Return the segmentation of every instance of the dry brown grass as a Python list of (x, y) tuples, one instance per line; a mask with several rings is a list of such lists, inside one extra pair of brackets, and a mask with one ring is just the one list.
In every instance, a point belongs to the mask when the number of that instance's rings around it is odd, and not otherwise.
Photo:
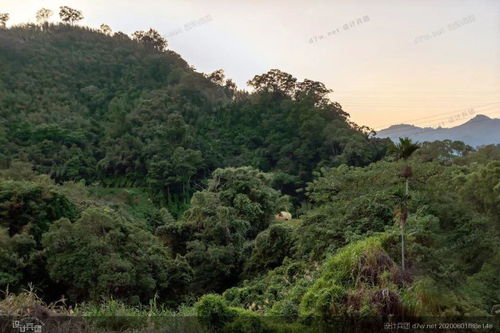
[(4, 292), (3, 298), (0, 302), (0, 315), (7, 316), (29, 316), (41, 319), (56, 315), (63, 315), (67, 316), (71, 314), (71, 312), (66, 306), (64, 298), (61, 299), (53, 303), (47, 304), (42, 301), (36, 294), (31, 286), (29, 289), (17, 294), (10, 293), (8, 290)]
[(3, 293), (3, 297), (0, 301), (0, 316), (4, 318), (9, 318), (12, 320), (3, 320), (0, 326), (0, 331), (11, 326), (11, 321), (29, 318), (34, 318), (37, 322), (42, 323), (44, 327), (44, 331), (51, 332), (88, 332), (88, 329), (82, 320), (72, 315), (71, 308), (66, 306), (64, 298), (49, 304), (44, 303), (36, 294), (31, 286), (29, 289), (17, 294), (10, 293), (8, 290)]

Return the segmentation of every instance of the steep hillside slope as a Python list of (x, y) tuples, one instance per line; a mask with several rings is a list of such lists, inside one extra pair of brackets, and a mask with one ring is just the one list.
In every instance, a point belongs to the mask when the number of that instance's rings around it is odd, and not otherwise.
[(289, 74), (274, 70), (254, 78), (255, 94), (238, 91), (230, 80), (226, 80), (221, 72), (211, 76), (198, 73), (173, 51), (160, 51), (131, 39), (121, 33), (110, 36), (85, 28), (63, 25), (28, 26), (0, 30), (0, 159), (4, 167), (16, 158), (34, 163), (36, 170), (50, 175), (57, 181), (84, 179), (88, 183), (97, 181), (106, 185), (147, 187), (159, 202), (183, 203), (216, 167), (250, 165), (280, 174), (279, 184), (285, 192), (292, 195), (310, 179), (316, 167), (342, 164), (363, 165), (381, 158), (386, 144), (380, 140), (369, 139), (364, 130), (347, 120), (348, 115), (338, 105), (323, 98), (327, 90), (321, 83), (307, 80), (299, 82)]

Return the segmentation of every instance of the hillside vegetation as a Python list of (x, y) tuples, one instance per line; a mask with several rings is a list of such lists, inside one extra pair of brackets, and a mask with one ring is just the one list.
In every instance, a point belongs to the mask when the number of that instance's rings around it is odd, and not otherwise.
[(312, 171), (321, 166), (331, 166), (343, 164), (362, 166), (381, 158), (385, 147), (380, 139), (369, 139), (367, 133), (348, 121), (348, 116), (339, 105), (328, 101), (325, 96), (328, 91), (321, 83), (307, 80), (300, 82), (288, 74), (275, 70), (255, 77), (251, 82), (256, 91), (253, 95), (237, 90), (233, 82), (225, 79), (221, 71), (209, 76), (197, 72), (173, 51), (161, 51), (117, 33), (113, 37), (84, 28), (62, 25), (47, 25), (43, 27), (33, 25), (0, 31), (0, 123), (1, 161), (5, 166), (12, 159), (30, 160), (37, 171), (48, 174), (58, 182), (84, 180), (88, 184), (98, 182), (106, 186), (130, 186), (147, 188), (157, 203), (170, 205), (175, 215), (216, 168), (230, 166), (252, 166), (266, 172), (277, 172), (277, 181), (287, 194), (293, 194), (311, 180)]
[[(176, 324), (190, 331), (204, 330), (233, 332), (314, 331), (338, 324), (337, 318), (391, 320), (430, 316), (496, 316), (499, 312), (500, 146), (485, 146), (476, 150), (460, 142), (443, 141), (418, 145), (402, 140), (399, 146), (373, 136), (369, 129), (353, 124), (340, 105), (327, 99), (328, 90), (322, 83), (308, 80), (300, 82), (288, 74), (275, 69), (249, 80), (254, 92), (241, 91), (219, 71), (208, 75), (197, 72), (173, 51), (160, 50), (118, 33), (111, 36), (82, 27), (44, 24), (0, 29), (0, 289), (7, 291), (0, 301), (0, 315), (34, 315), (42, 307), (46, 317), (80, 314), (93, 318), (80, 325), (92, 330), (152, 329)], [(285, 222), (274, 217), (281, 211), (291, 211), (294, 218)], [(402, 267), (401, 232), (404, 236), (406, 266)], [(161, 316), (180, 319), (166, 323)]]

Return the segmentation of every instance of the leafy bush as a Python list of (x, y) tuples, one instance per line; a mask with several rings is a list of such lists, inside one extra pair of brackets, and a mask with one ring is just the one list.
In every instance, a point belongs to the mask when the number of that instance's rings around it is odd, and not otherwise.
[[(150, 300), (157, 291), (161, 296), (168, 292), (172, 276), (183, 277), (176, 272), (177, 268), (189, 271), (189, 267), (175, 265), (168, 252), (155, 237), (139, 226), (125, 220), (108, 209), (87, 209), (76, 222), (72, 223), (66, 219), (58, 220), (43, 237), (43, 243), (47, 256), (47, 265), (51, 278), (67, 286), (67, 291), (73, 300), (99, 300), (103, 296), (111, 296), (132, 303)], [(184, 283), (189, 283), (189, 279), (185, 279)]]
[(211, 331), (218, 331), (225, 327), (224, 326), (230, 322), (236, 317), (237, 313), (233, 309), (228, 306), (226, 302), (221, 296), (214, 294), (206, 294), (200, 298), (200, 299), (195, 305), (196, 312), (200, 322)]
[(75, 217), (76, 213), (74, 205), (70, 202), (61, 194), (52, 187), (23, 181), (0, 180), (0, 226), (6, 228), (11, 236), (19, 233), (26, 232), (33, 236), (36, 241), (39, 242), (42, 234), (48, 230), (51, 223), (56, 220), (65, 217), (70, 219)]
[(268, 227), (275, 213), (287, 205), (287, 199), (270, 186), (271, 179), (269, 175), (249, 167), (219, 169), (214, 172), (206, 190), (195, 193), (191, 201), (190, 207), (179, 221), (175, 222), (171, 220), (158, 229), (158, 233), (165, 243), (169, 244), (183, 255), (194, 269), (194, 280), (193, 287), (194, 291), (221, 291), (235, 283), (243, 269), (247, 244), (251, 240), (261, 231)]
[(254, 241), (254, 244), (251, 255), (245, 264), (245, 270), (244, 275), (247, 276), (251, 274), (261, 273), (279, 266), (281, 265), (286, 257), (292, 257), (294, 251), (295, 231), (293, 227), (285, 223), (275, 223), (270, 225), (267, 229), (258, 234)]

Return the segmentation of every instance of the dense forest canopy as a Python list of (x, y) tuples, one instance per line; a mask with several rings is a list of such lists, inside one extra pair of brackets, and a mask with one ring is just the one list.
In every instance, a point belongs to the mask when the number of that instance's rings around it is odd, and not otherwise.
[[(327, 320), (345, 315), (372, 318), (399, 318), (411, 316), (467, 315), (482, 316), (498, 314), (500, 281), (496, 270), (499, 263), (500, 147), (491, 145), (475, 149), (460, 142), (445, 141), (416, 144), (403, 138), (397, 146), (388, 140), (376, 139), (368, 128), (354, 124), (341, 106), (328, 98), (330, 90), (318, 81), (302, 80), (274, 68), (249, 80), (252, 92), (241, 90), (220, 70), (210, 74), (199, 73), (187, 63), (153, 30), (136, 32), (132, 38), (107, 26), (97, 30), (66, 24), (47, 24), (50, 11), (39, 11), (39, 24), (0, 29), (0, 289), (10, 291), (0, 303), (0, 315), (31, 285), (46, 304), (65, 296), (68, 305), (82, 304), (77, 313), (106, 315), (138, 313), (147, 304), (158, 313), (197, 314), (201, 325), (210, 330), (267, 332), (281, 329), (302, 331), (316, 319)], [(275, 218), (280, 211), (291, 211), (294, 218), (286, 222)], [(67, 10), (68, 22), (80, 19), (80, 14)], [(256, 315), (279, 316), (279, 321), (267, 322)], [(401, 249), (400, 234), (404, 236), (405, 244)], [(402, 250), (407, 263), (402, 267)]]
[(217, 166), (253, 166), (263, 171), (276, 173), (284, 191), (292, 195), (309, 181), (314, 170), (324, 166), (348, 165), (363, 166), (381, 158), (386, 148), (384, 141), (370, 137), (368, 131), (348, 121), (348, 115), (339, 104), (331, 102), (325, 97), (329, 90), (321, 83), (308, 80), (299, 83), (292, 75), (274, 69), (249, 81), (255, 92), (250, 94), (240, 90), (220, 72), (207, 75), (196, 72), (175, 52), (163, 49), (167, 44), (153, 30), (135, 32), (133, 41), (119, 32), (112, 36), (85, 28), (63, 25), (30, 25), (1, 31), (0, 56), (2, 97), (0, 101), (1, 127), (5, 142), (0, 151), (3, 166), (15, 159), (30, 161), (37, 171), (51, 175), (57, 182), (84, 180), (89, 184), (96, 181), (107, 186), (130, 186), (145, 187), (163, 204), (178, 205), (185, 202)]

